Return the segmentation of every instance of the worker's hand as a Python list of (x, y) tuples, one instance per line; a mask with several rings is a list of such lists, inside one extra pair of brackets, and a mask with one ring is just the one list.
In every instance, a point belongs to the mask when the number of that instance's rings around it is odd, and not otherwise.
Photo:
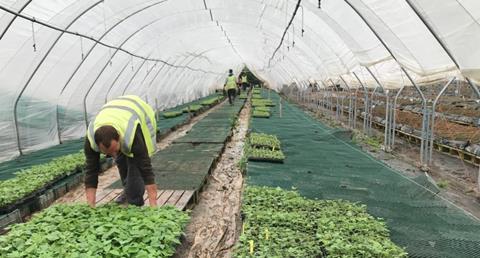
[(86, 191), (86, 196), (87, 202), (90, 207), (94, 208), (96, 204), (96, 188), (86, 188), (85, 193)]
[(149, 206), (152, 207), (157, 207), (157, 188), (156, 184), (153, 184), (149, 185), (145, 185), (145, 186), (147, 193), (149, 201)]

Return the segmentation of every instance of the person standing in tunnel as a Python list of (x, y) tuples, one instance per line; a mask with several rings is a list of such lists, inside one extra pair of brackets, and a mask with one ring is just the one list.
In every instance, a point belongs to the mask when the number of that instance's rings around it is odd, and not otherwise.
[(138, 206), (144, 206), (143, 196), (146, 189), (150, 206), (156, 206), (157, 188), (150, 158), (156, 150), (156, 124), (155, 113), (152, 107), (137, 96), (129, 95), (119, 97), (106, 103), (88, 126), (84, 149), (86, 158), (85, 177), (86, 198), (89, 205), (95, 208), (97, 187), (100, 168), (100, 153), (113, 157), (117, 165), (124, 190), (122, 194), (115, 201), (120, 204), (126, 203)]
[(229, 69), (229, 74), (224, 85), (224, 87), (227, 93), (230, 105), (233, 105), (237, 91), (237, 80), (235, 76), (233, 74), (233, 70), (231, 69)]
[(246, 91), (246, 90), (249, 85), (247, 75), (245, 72), (243, 72), (241, 78), (242, 90), (245, 91)]

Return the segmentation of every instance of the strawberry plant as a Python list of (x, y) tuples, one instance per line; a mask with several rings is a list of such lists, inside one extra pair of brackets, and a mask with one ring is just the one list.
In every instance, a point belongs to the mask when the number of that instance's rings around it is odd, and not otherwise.
[(274, 135), (270, 135), (262, 133), (251, 133), (249, 137), (249, 142), (251, 146), (256, 147), (264, 147), (269, 148), (280, 149), (280, 140)]
[(124, 208), (115, 204), (110, 204), (91, 209), (88, 205), (61, 205), (53, 206), (36, 215), (27, 223), (13, 225), (9, 233), (0, 237), (0, 257), (146, 257), (171, 257), (175, 252), (176, 245), (180, 243), (179, 238), (189, 218), (187, 214), (171, 206), (157, 208), (145, 207), (141, 208), (132, 206)]
[(18, 200), (25, 197), (49, 183), (63, 176), (71, 174), (84, 165), (85, 159), (83, 152), (79, 152), (79, 153), (67, 155), (62, 157), (56, 158), (49, 162), (41, 165), (32, 166), (31, 168), (18, 172), (14, 178), (0, 181), (0, 207), (3, 207), (13, 203)]
[(242, 207), (245, 217), (241, 236), (235, 248), (234, 257), (343, 257), (347, 258), (366, 257), (408, 257), (404, 250), (397, 246), (389, 239), (389, 232), (382, 220), (374, 218), (366, 212), (366, 206), (342, 200), (313, 200), (304, 198), (294, 191), (287, 191), (279, 188), (261, 187), (247, 187), (244, 192)]
[(163, 117), (169, 119), (167, 118), (172, 118), (177, 117), (183, 114), (183, 111), (172, 111), (168, 112), (164, 112), (163, 114)]
[(248, 97), (246, 93), (241, 93), (239, 97), (239, 99), (247, 99)]

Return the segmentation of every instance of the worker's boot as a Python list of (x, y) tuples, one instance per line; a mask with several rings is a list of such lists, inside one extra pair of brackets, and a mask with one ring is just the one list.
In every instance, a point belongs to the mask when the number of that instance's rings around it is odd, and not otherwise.
[(125, 193), (124, 191), (115, 199), (115, 203), (120, 204), (118, 205), (125, 204), (127, 203), (127, 198)]

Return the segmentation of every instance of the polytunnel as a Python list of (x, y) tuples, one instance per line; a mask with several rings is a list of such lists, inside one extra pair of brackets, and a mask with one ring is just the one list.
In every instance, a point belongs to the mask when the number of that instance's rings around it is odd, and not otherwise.
[(175, 0), (90, 0), (78, 1), (0, 0), (0, 257), (286, 257), (480, 257), (480, 59), (480, 1), (470, 0)]

